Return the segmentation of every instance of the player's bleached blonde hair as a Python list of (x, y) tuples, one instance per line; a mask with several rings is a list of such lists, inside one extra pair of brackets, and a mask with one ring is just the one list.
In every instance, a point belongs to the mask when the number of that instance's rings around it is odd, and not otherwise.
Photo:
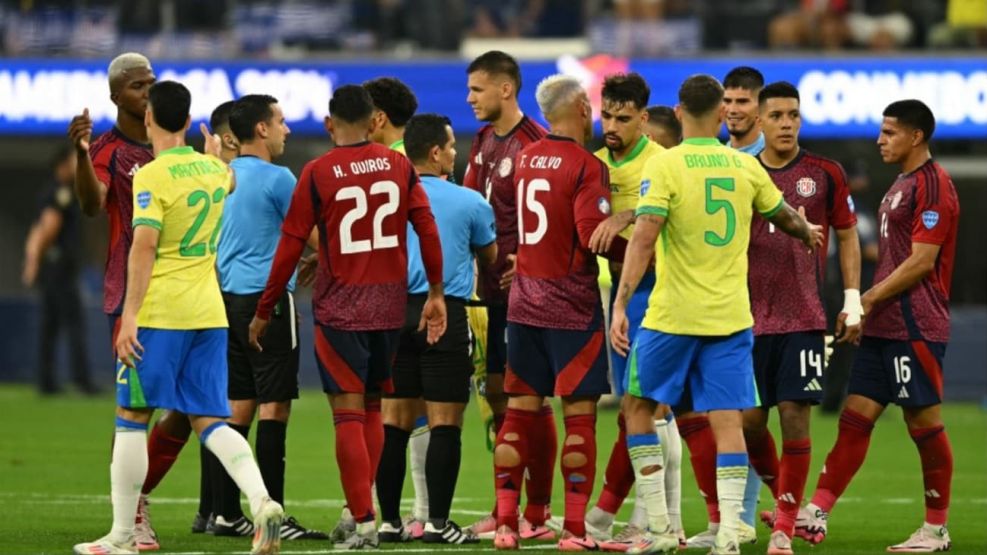
[(537, 103), (542, 113), (547, 120), (551, 120), (561, 108), (568, 106), (578, 97), (586, 93), (579, 81), (574, 77), (562, 74), (556, 74), (545, 78), (538, 84), (535, 95)]
[(111, 86), (122, 77), (128, 71), (135, 69), (146, 69), (151, 70), (151, 64), (148, 58), (139, 53), (133, 52), (128, 52), (115, 57), (110, 63), (108, 67), (108, 80)]

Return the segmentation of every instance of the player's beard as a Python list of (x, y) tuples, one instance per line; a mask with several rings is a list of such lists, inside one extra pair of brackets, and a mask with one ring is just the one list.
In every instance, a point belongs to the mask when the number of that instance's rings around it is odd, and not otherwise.
[(743, 137), (749, 134), (755, 127), (755, 123), (751, 122), (746, 128), (740, 129), (730, 129), (729, 125), (727, 126), (728, 134), (733, 137), (738, 138)]
[(490, 122), (495, 122), (501, 118), (502, 113), (502, 109), (498, 106), (495, 108), (490, 108), (485, 116), (481, 118), (481, 121)]
[[(612, 153), (618, 152), (622, 152), (626, 147), (624, 141), (617, 135), (604, 135), (604, 143), (608, 150)], [(607, 141), (608, 137), (615, 139), (617, 142), (616, 146), (611, 146), (611, 144)]]

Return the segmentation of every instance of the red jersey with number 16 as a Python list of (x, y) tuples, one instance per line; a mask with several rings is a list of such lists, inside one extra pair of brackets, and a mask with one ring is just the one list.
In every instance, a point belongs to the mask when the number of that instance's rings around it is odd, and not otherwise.
[(442, 283), (441, 252), (437, 230), (426, 194), (410, 161), (400, 153), (374, 143), (363, 142), (357, 144), (337, 147), (306, 165), (301, 174), (282, 228), (283, 233), (303, 241), (308, 238), (314, 225), (319, 228), (319, 259), (313, 296), (314, 316), (317, 323), (345, 331), (366, 331), (396, 329), (404, 324), (407, 299), (407, 225), (410, 221), (421, 239), (423, 256), (430, 283)]
[[(598, 267), (595, 255), (588, 250), (589, 239), (596, 227), (610, 215), (610, 194), (609, 173), (604, 163), (571, 139), (550, 135), (519, 152), (514, 176), (516, 189), (518, 242), (517, 255), (517, 272), (511, 287), (508, 309), (508, 321), (537, 327), (587, 331), (601, 310), (601, 300), (597, 283)], [(617, 238), (615, 244), (624, 244), (623, 239)]]
[(956, 191), (950, 177), (942, 167), (930, 159), (916, 170), (899, 176), (883, 198), (879, 211), (879, 257), (874, 279), (875, 284), (885, 279), (912, 254), (912, 243), (925, 243), (941, 246), (932, 272), (910, 289), (872, 308), (865, 318), (863, 332), (865, 336), (899, 340), (919, 340), (946, 342), (949, 336), (949, 295), (954, 262), (960, 209)]

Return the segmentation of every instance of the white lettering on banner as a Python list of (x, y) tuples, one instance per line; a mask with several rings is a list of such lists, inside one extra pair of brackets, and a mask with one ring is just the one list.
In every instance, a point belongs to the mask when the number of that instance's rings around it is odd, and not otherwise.
[(332, 96), (333, 84), (329, 76), (314, 70), (291, 69), (287, 70), (266, 70), (246, 69), (237, 76), (235, 86), (238, 96), (255, 93), (268, 94), (277, 98), (288, 122), (310, 119), (316, 121), (321, 121), (328, 111), (328, 103)]
[(10, 121), (21, 121), (28, 119), (43, 121), (68, 121), (85, 107), (90, 107), (90, 114), (94, 119), (115, 117), (115, 107), (109, 99), (106, 72), (45, 70), (35, 72), (0, 70), (0, 117)]
[(967, 75), (952, 71), (911, 71), (900, 74), (888, 71), (858, 72), (813, 70), (805, 73), (799, 83), (802, 116), (806, 122), (813, 124), (876, 124), (881, 122), (883, 109), (892, 101), (907, 98), (917, 98), (927, 103), (940, 123), (958, 125), (966, 120), (976, 124), (987, 124), (987, 71), (975, 71)]
[[(164, 70), (158, 76), (158, 81), (169, 80), (180, 82), (188, 88), (192, 99), (190, 114), (192, 121), (208, 121), (213, 110), (220, 104), (233, 98), (233, 92), (226, 72), (220, 69), (207, 70), (203, 69), (193, 69), (184, 73), (179, 73), (173, 70)], [(193, 125), (193, 129), (197, 129), (197, 125)]]

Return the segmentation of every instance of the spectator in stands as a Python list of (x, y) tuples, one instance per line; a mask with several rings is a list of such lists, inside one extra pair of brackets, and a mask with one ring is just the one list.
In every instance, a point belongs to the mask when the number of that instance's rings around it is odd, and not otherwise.
[(798, 9), (786, 12), (775, 18), (769, 25), (769, 45), (774, 48), (792, 48), (819, 47), (830, 50), (851, 46), (867, 48), (874, 50), (892, 50), (910, 45), (915, 37), (915, 25), (903, 8), (904, 0), (801, 0)]
[(987, 0), (948, 0), (946, 14), (946, 20), (936, 25), (930, 30), (928, 38), (928, 46), (935, 48), (955, 48), (959, 47), (974, 48), (987, 48)]
[(52, 160), (55, 180), (44, 190), (40, 216), (31, 228), (25, 244), (25, 257), (22, 280), (27, 287), (39, 284), (42, 295), (41, 319), (39, 328), (38, 375), (40, 392), (46, 396), (59, 392), (54, 362), (58, 337), (63, 330), (67, 333), (70, 348), (68, 353), (73, 382), (84, 393), (90, 394), (98, 392), (91, 381), (85, 339), (84, 318), (78, 285), (80, 241), (80, 208), (74, 197), (72, 189), (75, 177), (76, 153), (72, 145), (66, 143), (59, 147)]

